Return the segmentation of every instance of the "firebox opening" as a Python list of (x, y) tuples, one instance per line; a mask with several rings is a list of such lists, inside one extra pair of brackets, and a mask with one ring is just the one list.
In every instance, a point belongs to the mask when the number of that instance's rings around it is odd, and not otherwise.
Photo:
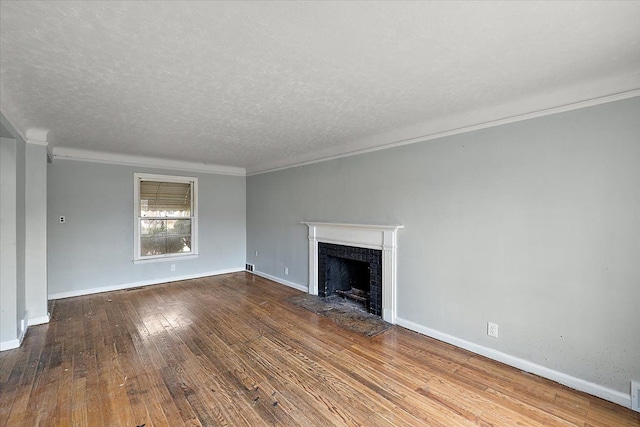
[(365, 262), (329, 256), (327, 258), (327, 281), (326, 296), (337, 294), (345, 298), (361, 303), (368, 312), (369, 307), (370, 291), (370, 277), (369, 264)]
[(366, 248), (345, 246), (319, 242), (318, 247), (318, 295), (325, 298), (334, 298), (340, 296), (348, 299), (354, 304), (360, 305), (364, 311), (381, 317), (382, 299), (382, 254), (380, 250)]

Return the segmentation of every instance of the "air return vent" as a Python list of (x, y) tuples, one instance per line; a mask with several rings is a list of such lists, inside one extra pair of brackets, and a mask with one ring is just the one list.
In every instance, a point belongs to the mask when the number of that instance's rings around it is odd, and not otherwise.
[(253, 272), (254, 270), (254, 265), (252, 264), (247, 263), (245, 264), (246, 266), (246, 271)]

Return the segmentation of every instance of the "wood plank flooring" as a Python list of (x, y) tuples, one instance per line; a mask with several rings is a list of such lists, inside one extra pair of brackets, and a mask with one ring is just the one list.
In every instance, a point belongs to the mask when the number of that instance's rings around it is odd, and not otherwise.
[(373, 339), (341, 328), (329, 320), (286, 302), (300, 292), (244, 272), (226, 275), (54, 301), (50, 324), (30, 327), (22, 348), (0, 353), (0, 426), (252, 426), (273, 425), (328, 426), (332, 425), (397, 426), (640, 426), (640, 414), (396, 326)]

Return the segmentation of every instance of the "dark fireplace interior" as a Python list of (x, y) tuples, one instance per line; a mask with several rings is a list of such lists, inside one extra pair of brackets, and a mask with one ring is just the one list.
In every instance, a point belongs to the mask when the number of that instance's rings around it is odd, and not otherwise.
[(381, 316), (382, 302), (382, 251), (380, 250), (339, 245), (319, 242), (318, 247), (318, 292), (320, 296), (326, 298), (338, 295), (351, 300), (360, 302), (366, 311), (377, 316)]

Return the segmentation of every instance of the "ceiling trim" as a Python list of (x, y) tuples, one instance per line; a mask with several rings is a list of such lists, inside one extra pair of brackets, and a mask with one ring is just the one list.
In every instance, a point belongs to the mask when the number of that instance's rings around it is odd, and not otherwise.
[(53, 160), (61, 159), (68, 160), (100, 163), (163, 169), (215, 174), (238, 176), (246, 176), (246, 172), (245, 168), (229, 166), (163, 159), (139, 156), (134, 156), (85, 150), (62, 147), (55, 147), (53, 150)]
[(33, 128), (29, 128), (25, 133), (26, 138), (26, 142), (28, 143), (47, 146), (48, 144), (48, 136), (49, 130), (43, 129)]
[[(111, 164), (196, 172), (237, 176), (253, 176), (321, 162), (398, 147), (489, 128), (589, 107), (640, 96), (640, 88), (620, 93), (527, 113), (458, 128), (397, 141), (369, 148), (355, 150), (345, 153), (338, 153), (310, 160), (295, 162), (283, 165), (267, 166), (250, 170), (240, 167), (211, 164), (138, 156), (110, 153), (70, 148), (58, 146), (54, 148), (52, 158), (70, 160)], [(337, 146), (336, 151), (341, 148)]]
[[(253, 170), (249, 169), (246, 176), (251, 176), (278, 171), (301, 166), (362, 154), (408, 145), (460, 134), (489, 128), (546, 116), (594, 106), (640, 96), (640, 89), (632, 90), (606, 96), (550, 108), (490, 121), (425, 135), (413, 138), (401, 140), (369, 148), (360, 149), (345, 153), (337, 153), (333, 155), (324, 156), (321, 158), (284, 165), (275, 165), (272, 167), (257, 168)], [(338, 146), (335, 151), (339, 150)]]
[(28, 144), (44, 146), (48, 146), (48, 142), (46, 141), (39, 140), (33, 139), (27, 139), (26, 142)]

